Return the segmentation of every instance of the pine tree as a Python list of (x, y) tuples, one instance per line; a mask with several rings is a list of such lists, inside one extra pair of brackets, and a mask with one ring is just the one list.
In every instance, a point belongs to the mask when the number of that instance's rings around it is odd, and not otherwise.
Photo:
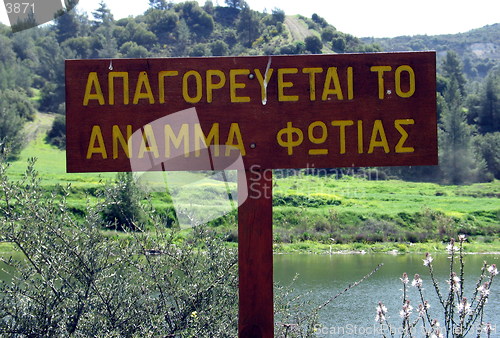
[(449, 87), (445, 93), (445, 101), (440, 121), (439, 139), (440, 143), (439, 155), (440, 159), (440, 167), (444, 175), (445, 180), (453, 184), (460, 184), (467, 181), (471, 181), (475, 162), (472, 145), (472, 137), (473, 127), (467, 124), (466, 115), (463, 105), (463, 101), (459, 89), (459, 85), (455, 79), (452, 79)]
[(243, 45), (249, 48), (252, 47), (253, 42), (261, 35), (261, 31), (262, 25), (258, 16), (258, 13), (252, 10), (251, 10), (249, 6), (245, 4), (241, 11), (240, 10), (239, 19), (237, 23), (237, 29), (238, 33)]
[(93, 13), (92, 11), (92, 15), (94, 18), (94, 22), (93, 20), (94, 25), (99, 26), (103, 24), (108, 24), (113, 22), (114, 20), (113, 15), (112, 15), (110, 10), (107, 6), (105, 2), (101, 1), (99, 4), (99, 8), (97, 8)]
[(484, 133), (500, 131), (500, 72), (494, 73), (493, 71), (486, 79), (480, 100), (480, 108), (478, 112), (478, 122), (480, 131)]
[(149, 0), (149, 6), (154, 9), (163, 10), (168, 10), (171, 6), (172, 5), (168, 4), (166, 0)]
[(97, 37), (98, 41), (102, 47), (97, 51), (98, 56), (102, 58), (111, 58), (115, 57), (118, 53), (118, 46), (115, 38), (113, 32), (115, 25), (113, 16), (110, 10), (105, 3), (101, 0), (99, 7), (96, 11), (92, 12), (95, 20), (93, 22), (94, 26), (98, 28), (94, 32)]
[(446, 57), (443, 61), (443, 68), (444, 74), (450, 81), (455, 80), (458, 86), (461, 95), (465, 97), (465, 88), (466, 80), (463, 74), (463, 66), (461, 62), (457, 53), (453, 51), (448, 51)]
[(225, 0), (226, 5), (230, 7), (230, 8), (243, 9), (244, 7), (248, 7), (247, 3), (243, 0)]
[(56, 21), (56, 29), (57, 40), (60, 44), (70, 38), (76, 38), (79, 34), (79, 24), (78, 19), (74, 11), (70, 11), (63, 14), (56, 18), (55, 23)]

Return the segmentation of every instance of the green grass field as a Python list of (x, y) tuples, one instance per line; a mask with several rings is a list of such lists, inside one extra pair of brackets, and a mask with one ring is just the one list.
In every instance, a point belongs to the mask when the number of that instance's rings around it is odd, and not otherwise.
[(466, 186), (447, 186), (431, 183), (419, 183), (396, 180), (380, 181), (373, 181), (362, 179), (355, 179), (344, 176), (343, 178), (302, 176), (298, 178), (290, 177), (278, 180), (274, 193), (285, 195), (308, 195), (310, 200), (318, 198), (337, 200), (341, 202), (334, 208), (339, 211), (348, 211), (360, 213), (376, 213), (394, 215), (419, 212), (427, 208), (442, 212), (448, 216), (462, 218), (472, 215), (483, 219), (484, 222), (498, 222), (498, 215), (494, 212), (500, 212), (500, 181)]
[[(420, 183), (395, 180), (378, 181), (344, 176), (340, 179), (333, 176), (318, 177), (300, 174), (283, 178), (275, 178), (274, 190), (274, 225), (276, 242), (285, 243), (312, 241), (329, 244), (332, 238), (338, 243), (358, 242), (365, 243), (405, 241), (410, 242), (445, 239), (460, 232), (485, 240), (497, 238), (500, 231), (500, 181), (463, 186), (441, 185), (433, 183)], [(231, 217), (213, 222), (229, 233), (234, 239), (236, 186), (233, 173), (233, 182), (227, 183), (213, 178), (211, 173), (177, 172), (173, 173), (136, 173), (137, 177), (146, 189), (152, 192), (152, 202), (155, 207), (163, 210), (175, 207), (179, 218), (196, 217), (202, 222), (230, 213)], [(46, 143), (45, 136), (53, 117), (46, 114), (39, 114), (33, 124), (27, 126), (27, 145), (17, 160), (11, 163), (8, 173), (12, 179), (20, 179), (25, 171), (28, 158), (37, 157), (36, 169), (39, 173), (42, 185), (49, 189), (57, 185), (71, 184), (74, 189), (68, 200), (70, 206), (83, 211), (88, 199), (92, 200), (96, 189), (115, 179), (116, 173), (65, 173), (65, 152)], [(233, 200), (227, 198), (228, 191), (232, 193)]]

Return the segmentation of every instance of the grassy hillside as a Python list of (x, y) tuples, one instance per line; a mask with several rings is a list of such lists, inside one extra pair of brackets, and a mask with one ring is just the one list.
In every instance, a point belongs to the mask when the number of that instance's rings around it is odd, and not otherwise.
[(275, 189), (275, 224), (278, 228), (276, 234), (280, 241), (291, 242), (298, 240), (313, 240), (327, 243), (333, 239), (338, 243), (351, 242), (407, 241), (412, 242), (446, 239), (460, 233), (476, 236), (497, 236), (500, 231), (500, 204), (499, 199), (500, 181), (466, 186), (447, 186), (430, 183), (407, 182), (396, 180), (374, 181), (346, 176), (342, 178), (301, 176), (303, 177), (290, 177), (278, 180)]
[[(311, 240), (328, 244), (335, 243), (360, 242), (369, 243), (385, 241), (402, 242), (416, 242), (445, 239), (458, 233), (463, 233), (489, 241), (500, 233), (500, 181), (464, 186), (441, 185), (432, 183), (419, 183), (396, 180), (371, 180), (349, 176), (315, 177), (298, 172), (297, 175), (275, 178), (274, 195), (274, 229), (276, 243), (295, 243)], [(163, 213), (175, 208), (183, 225), (189, 224), (189, 218), (204, 222), (208, 220), (231, 240), (236, 240), (235, 174), (230, 174), (230, 183), (225, 183), (211, 173), (182, 172), (178, 173), (138, 173), (141, 183), (151, 191), (153, 205)], [(45, 131), (51, 115), (39, 115), (34, 123), (40, 126), (37, 132), (29, 133), (31, 140), (18, 159), (10, 165), (9, 176), (20, 179), (26, 167), (28, 157), (37, 157), (36, 168), (39, 172), (43, 185), (50, 189), (57, 184), (65, 185), (69, 183), (75, 188), (69, 199), (70, 206), (79, 213), (84, 212), (87, 198), (94, 199), (96, 189), (103, 186), (103, 182), (115, 179), (115, 173), (91, 174), (69, 174), (65, 172), (65, 152), (45, 143)], [(28, 125), (27, 130), (33, 130), (34, 125)], [(228, 192), (232, 192), (232, 200), (227, 197)], [(228, 214), (224, 219), (216, 217)]]

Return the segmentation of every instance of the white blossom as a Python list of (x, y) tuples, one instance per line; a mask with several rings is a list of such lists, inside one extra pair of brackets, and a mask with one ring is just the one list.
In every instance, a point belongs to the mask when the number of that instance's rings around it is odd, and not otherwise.
[(408, 319), (410, 316), (412, 312), (413, 308), (410, 304), (410, 301), (408, 300), (407, 299), (403, 306), (400, 312), (400, 317), (404, 319)]
[(488, 267), (488, 272), (493, 276), (494, 276), (498, 274), (498, 270), (497, 269), (496, 264), (493, 264)]
[(480, 294), (481, 298), (486, 298), (488, 297), (490, 292), (489, 287), (489, 282), (485, 282), (485, 283), (477, 288), (477, 290)]
[(375, 318), (375, 322), (376, 321), (381, 324), (386, 320), (385, 316), (387, 312), (387, 309), (380, 301), (376, 309), (377, 313)]
[(430, 337), (433, 338), (444, 338), (444, 336), (440, 331), (439, 329), (437, 330), (433, 333), (432, 333)]
[(439, 322), (435, 319), (434, 319), (431, 324), (432, 329), (433, 331), (431, 335), (431, 337), (438, 338), (442, 338), (444, 337), (440, 330), (440, 326)]
[(493, 333), (493, 327), (492, 329), (491, 323), (487, 323), (483, 329), (485, 333), (487, 333), (488, 336), (491, 335), (492, 331)]
[(426, 302), (425, 300), (424, 304), (419, 304), (418, 308), (418, 312), (420, 317), (424, 317), (425, 316), (427, 311), (430, 307), (430, 306), (427, 300)]
[(419, 288), (423, 287), (422, 286), (422, 279), (421, 279), (419, 274), (415, 274), (414, 278), (412, 282), (412, 286)]
[(452, 238), (446, 248), (448, 254), (453, 255), (458, 249), (458, 247), (453, 244), (455, 244), (455, 240)]
[(426, 253), (426, 258), (422, 261), (424, 262), (423, 265), (426, 266), (430, 266), (430, 265), (433, 260), (432, 256), (428, 253)]
[(452, 272), (451, 276), (449, 281), (446, 281), (450, 284), (450, 288), (455, 292), (459, 292), (461, 288), (460, 282), (460, 278), (457, 276), (455, 272)]
[(457, 306), (457, 311), (459, 315), (466, 314), (464, 315), (470, 314), (472, 310), (471, 310), (470, 306), (472, 305), (469, 303), (468, 304), (467, 298), (463, 297), (462, 299)]

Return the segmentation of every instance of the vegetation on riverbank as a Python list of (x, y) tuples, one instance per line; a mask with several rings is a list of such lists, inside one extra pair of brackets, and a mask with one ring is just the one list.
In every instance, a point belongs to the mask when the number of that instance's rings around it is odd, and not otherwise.
[[(445, 185), (433, 183), (407, 182), (391, 178), (374, 169), (338, 169), (330, 172), (284, 171), (275, 171), (273, 192), (274, 200), (274, 238), (277, 251), (298, 251), (328, 252), (334, 243), (333, 251), (433, 251), (416, 249), (415, 243), (446, 241), (460, 233), (465, 234), (480, 246), (475, 251), (500, 251), (490, 247), (500, 232), (500, 205), (499, 201), (500, 181), (467, 185)], [(175, 225), (175, 216), (183, 218), (185, 223), (190, 223), (184, 214), (189, 209), (191, 218), (211, 217), (210, 226), (228, 242), (237, 243), (237, 212), (227, 199), (228, 188), (233, 194), (236, 190), (235, 173), (228, 172), (227, 183), (212, 173), (179, 173), (155, 176), (138, 175), (143, 189), (149, 191), (149, 201), (159, 214), (167, 216), (169, 226)], [(109, 184), (114, 184), (116, 173), (94, 174), (65, 174), (64, 151), (45, 143), (44, 134), (40, 133), (21, 153), (18, 160), (12, 163), (7, 173), (11, 179), (21, 179), (24, 174), (28, 158), (36, 156), (38, 160), (35, 166), (42, 178), (40, 184), (47, 193), (59, 185), (72, 184), (67, 197), (68, 207), (74, 215), (81, 218), (85, 216), (87, 204), (98, 202), (99, 191)], [(364, 245), (374, 247), (367, 250)], [(340, 244), (348, 244), (346, 249)], [(227, 214), (220, 218), (216, 216)]]
[[(377, 253), (398, 254), (417, 253), (421, 254), (428, 253), (441, 253), (445, 251), (447, 244), (446, 242), (410, 243), (376, 243), (372, 244), (362, 243), (332, 244), (331, 245), (309, 241), (303, 241), (305, 242), (286, 244), (280, 243), (274, 244), (274, 252), (278, 254), (298, 253), (317, 254), (364, 254)], [(482, 242), (478, 240), (471, 242), (464, 243), (464, 250), (465, 254), (488, 254), (493, 253), (500, 254), (500, 241), (496, 240), (491, 242)]]

